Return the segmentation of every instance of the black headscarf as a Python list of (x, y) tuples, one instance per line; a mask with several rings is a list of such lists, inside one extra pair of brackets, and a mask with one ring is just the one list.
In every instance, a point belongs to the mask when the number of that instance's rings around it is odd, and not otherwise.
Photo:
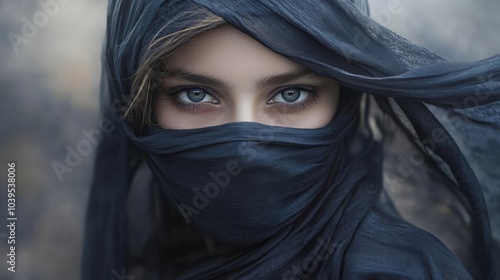
[[(341, 133), (343, 146), (332, 148), (341, 163), (335, 172), (335, 179), (323, 182), (329, 192), (312, 195), (299, 206), (302, 212), (271, 236), (265, 236), (234, 254), (202, 262), (177, 272), (178, 279), (276, 278), (293, 279), (306, 276), (321, 279), (357, 279), (363, 277), (437, 279), (469, 279), (468, 273), (448, 249), (434, 237), (386, 213), (376, 205), (382, 187), (381, 150), (371, 134), (362, 133), (367, 116), (358, 120), (352, 116), (359, 115), (360, 92), (369, 94), (383, 111), (394, 119), (446, 174), (470, 211), (475, 243), (474, 257), (480, 267), (481, 279), (494, 279), (495, 267), (492, 255), (493, 243), (487, 206), (497, 205), (485, 203), (484, 190), (498, 188), (498, 180), (486, 174), (480, 182), (464, 154), (468, 152), (464, 142), (460, 148), (449, 132), (456, 134), (473, 129), (498, 126), (497, 105), (476, 107), (500, 100), (500, 56), (470, 63), (449, 62), (426, 49), (415, 45), (379, 25), (367, 16), (366, 1), (258, 1), (238, 0), (232, 1), (212, 0), (170, 1), (110, 0), (103, 73), (102, 108), (104, 117), (113, 120), (115, 130), (104, 136), (97, 153), (94, 178), (89, 201), (83, 262), (83, 279), (109, 279), (113, 273), (126, 273), (126, 207), (130, 182), (136, 169), (138, 155), (144, 155), (158, 178), (164, 165), (158, 165), (158, 156), (167, 145), (188, 145), (181, 142), (165, 143), (166, 136), (182, 138), (182, 134), (150, 131), (145, 137), (135, 135), (113, 105), (130, 97), (132, 78), (141, 59), (148, 55), (148, 47), (155, 36), (163, 36), (190, 26), (196, 18), (182, 19), (164, 28), (166, 21), (179, 14), (207, 9), (272, 50), (293, 61), (340, 82), (347, 97), (343, 102), (344, 108), (333, 121), (329, 133), (339, 132), (338, 127), (352, 127), (358, 133)], [(463, 117), (463, 127), (444, 127), (437, 117), (440, 112), (452, 112)], [(216, 220), (200, 228), (210, 227), (207, 233), (216, 239), (225, 222)], [(249, 128), (239, 129), (237, 124), (215, 128), (246, 132)], [(205, 135), (200, 141), (213, 139), (210, 130)], [(294, 129), (285, 129), (279, 133), (293, 135)], [(498, 224), (498, 215), (490, 213), (494, 224)], [(353, 152), (346, 144), (362, 147)], [(277, 130), (258, 125), (252, 129)], [(316, 259), (316, 267), (312, 268), (312, 259)], [(436, 131), (440, 136), (437, 142)]]

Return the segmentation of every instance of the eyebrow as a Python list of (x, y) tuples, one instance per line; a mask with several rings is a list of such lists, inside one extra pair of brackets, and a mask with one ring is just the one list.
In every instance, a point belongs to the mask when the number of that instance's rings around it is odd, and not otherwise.
[(172, 78), (180, 79), (192, 82), (199, 83), (215, 87), (227, 87), (227, 84), (223, 81), (211, 76), (207, 75), (199, 75), (184, 69), (172, 69), (165, 72), (166, 76), (165, 75), (165, 79)]
[(264, 87), (268, 86), (279, 85), (291, 82), (302, 78), (309, 77), (321, 77), (321, 75), (306, 68), (300, 68), (297, 70), (277, 75), (272, 75), (264, 77), (260, 79), (256, 83), (258, 87)]
[[(321, 75), (306, 68), (300, 68), (290, 72), (274, 75), (269, 75), (261, 78), (256, 81), (257, 87), (264, 87), (283, 84), (287, 83), (303, 78), (312, 76), (313, 77), (322, 77)], [(199, 83), (214, 87), (228, 88), (228, 84), (224, 81), (212, 76), (208, 75), (202, 75), (194, 73), (185, 69), (172, 69), (165, 72), (166, 75), (165, 78), (173, 78), (180, 79), (192, 82)]]

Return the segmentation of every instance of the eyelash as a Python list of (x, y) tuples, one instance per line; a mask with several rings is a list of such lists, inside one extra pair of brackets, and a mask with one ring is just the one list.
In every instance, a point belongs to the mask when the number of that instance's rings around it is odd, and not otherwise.
[(175, 87), (167, 90), (166, 92), (168, 99), (173, 106), (177, 109), (184, 111), (196, 111), (201, 109), (206, 105), (208, 104), (204, 103), (187, 103), (179, 100), (178, 94), (186, 90), (193, 89), (201, 89), (205, 91), (214, 98), (218, 100), (218, 99), (215, 94), (211, 92), (211, 90), (202, 86), (178, 86), (180, 87)]
[[(305, 91), (310, 94), (302, 101), (295, 103), (290, 103), (280, 102), (272, 103), (272, 106), (287, 112), (294, 112), (303, 110), (317, 102), (318, 98), (320, 95), (316, 88), (308, 86), (296, 85), (291, 85), (289, 86), (283, 87), (275, 91), (271, 96), (270, 100), (275, 97), (283, 91), (290, 89), (297, 89), (301, 91)], [(206, 91), (207, 94), (211, 95), (214, 99), (218, 100), (217, 96), (209, 89), (202, 86), (180, 86), (165, 90), (168, 99), (175, 108), (184, 111), (196, 111), (201, 109), (207, 104), (206, 102), (192, 103), (187, 103), (179, 100), (178, 94), (186, 90), (193, 89), (200, 89)]]
[(271, 95), (271, 99), (275, 97), (282, 92), (289, 89), (296, 89), (310, 93), (303, 101), (294, 103), (286, 103), (284, 102), (274, 103), (273, 106), (286, 112), (297, 112), (303, 110), (317, 102), (320, 95), (319, 91), (315, 87), (298, 85), (293, 85), (289, 86), (283, 87), (276, 91), (276, 93)]

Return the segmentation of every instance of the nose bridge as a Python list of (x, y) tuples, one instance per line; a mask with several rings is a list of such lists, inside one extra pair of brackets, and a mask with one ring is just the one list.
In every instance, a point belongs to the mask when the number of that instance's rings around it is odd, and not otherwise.
[(232, 110), (231, 121), (234, 122), (259, 122), (258, 111), (258, 106), (256, 101), (251, 97), (255, 96), (255, 93), (242, 91), (234, 95)]
[(259, 113), (258, 106), (257, 94), (250, 89), (236, 89), (231, 93), (232, 98), (231, 103), (232, 110), (231, 110), (230, 122), (259, 122)]

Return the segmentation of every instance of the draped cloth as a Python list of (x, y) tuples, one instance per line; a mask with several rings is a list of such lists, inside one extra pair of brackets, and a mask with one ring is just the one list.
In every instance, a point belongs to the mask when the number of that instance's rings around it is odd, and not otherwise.
[[(103, 63), (102, 105), (103, 117), (113, 120), (114, 131), (104, 135), (97, 152), (93, 183), (88, 204), (82, 271), (83, 279), (111, 279), (114, 273), (126, 273), (127, 205), (129, 187), (136, 171), (139, 154), (155, 152), (141, 147), (141, 137), (130, 132), (115, 105), (130, 98), (132, 78), (140, 60), (148, 55), (148, 47), (154, 38), (172, 33), (192, 25), (198, 19), (196, 11), (207, 10), (221, 17), (234, 27), (251, 36), (270, 49), (295, 62), (340, 82), (347, 95), (367, 94), (386, 115), (393, 119), (449, 183), (450, 187), (462, 201), (470, 215), (474, 245), (473, 257), (480, 271), (474, 275), (481, 279), (496, 279), (495, 271), (499, 264), (495, 249), (498, 245), (500, 232), (498, 203), (500, 180), (497, 174), (500, 160), (498, 153), (500, 121), (498, 117), (500, 94), (500, 55), (474, 62), (451, 62), (422, 47), (415, 45), (376, 23), (367, 15), (368, 7), (365, 1), (340, 1), (326, 0), (304, 1), (192, 0), (188, 1), (132, 0), (110, 0)], [(468, 273), (455, 256), (434, 236), (405, 222), (398, 215), (389, 214), (377, 201), (382, 188), (381, 150), (373, 134), (363, 131), (369, 121), (366, 115), (358, 122), (359, 132), (355, 139), (346, 138), (344, 143), (362, 147), (344, 159), (344, 168), (339, 168), (333, 181), (334, 192), (314, 199), (293, 225), (273, 235), (267, 241), (230, 255), (205, 261), (176, 272), (179, 279), (280, 278), (355, 279), (363, 278), (402, 279), (470, 279)], [(312, 257), (316, 260), (314, 270), (311, 264)], [(176, 20), (165, 26), (172, 18)]]

